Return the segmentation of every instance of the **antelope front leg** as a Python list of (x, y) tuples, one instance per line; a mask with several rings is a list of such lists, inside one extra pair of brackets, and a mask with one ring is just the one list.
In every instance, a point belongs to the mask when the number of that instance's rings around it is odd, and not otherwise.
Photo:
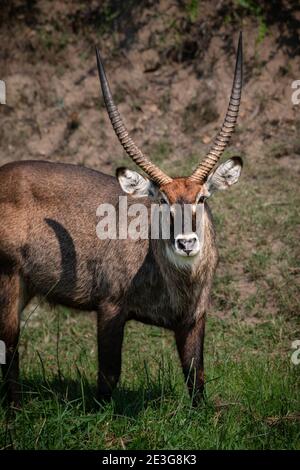
[(204, 389), (204, 367), (203, 354), (205, 330), (205, 314), (198, 319), (192, 327), (186, 327), (182, 326), (175, 331), (175, 335), (177, 347), (188, 389), (193, 401), (193, 405), (197, 405), (203, 397)]
[(97, 323), (98, 331), (98, 399), (101, 401), (106, 401), (111, 398), (112, 392), (118, 383), (121, 371), (121, 359), (124, 328), (125, 323), (120, 314), (120, 310), (116, 307), (110, 304), (105, 306), (105, 312), (102, 308), (98, 315), (98, 319)]

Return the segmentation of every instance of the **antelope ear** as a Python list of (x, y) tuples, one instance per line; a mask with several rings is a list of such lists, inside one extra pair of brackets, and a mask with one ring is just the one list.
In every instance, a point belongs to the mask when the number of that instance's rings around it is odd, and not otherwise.
[(206, 182), (205, 183), (205, 187), (210, 195), (214, 192), (218, 190), (222, 190), (226, 189), (237, 182), (240, 176), (243, 163), (241, 157), (232, 157), (218, 167), (214, 172), (210, 174)]
[(152, 181), (145, 178), (137, 172), (121, 167), (116, 170), (116, 176), (123, 191), (128, 194), (132, 195), (134, 197), (154, 197), (157, 192), (157, 187)]

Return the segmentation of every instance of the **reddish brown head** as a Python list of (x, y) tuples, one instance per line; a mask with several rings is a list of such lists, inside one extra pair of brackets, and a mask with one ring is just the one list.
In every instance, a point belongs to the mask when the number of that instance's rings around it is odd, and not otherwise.
[[(114, 130), (121, 144), (132, 160), (146, 173), (147, 178), (136, 172), (125, 168), (118, 168), (117, 177), (123, 190), (134, 197), (150, 197), (161, 204), (168, 204), (174, 217), (177, 206), (189, 205), (194, 214), (198, 205), (203, 205), (205, 201), (215, 190), (224, 189), (238, 181), (243, 161), (238, 157), (233, 157), (215, 169), (214, 168), (228, 144), (237, 120), (242, 88), (242, 35), (240, 34), (237, 52), (236, 64), (231, 95), (224, 121), (208, 153), (190, 176), (172, 178), (167, 175), (147, 158), (131, 139), (118, 111), (117, 107), (114, 103), (98, 49), (96, 51), (98, 69), (104, 101)], [(172, 242), (172, 246), (176, 253), (182, 256), (193, 256), (199, 252), (200, 247), (196, 229), (187, 233), (183, 231), (174, 235)]]

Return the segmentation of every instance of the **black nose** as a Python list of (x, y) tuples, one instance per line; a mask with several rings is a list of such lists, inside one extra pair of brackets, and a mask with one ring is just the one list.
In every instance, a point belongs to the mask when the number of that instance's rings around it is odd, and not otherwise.
[(177, 239), (177, 244), (178, 248), (182, 250), (189, 255), (191, 251), (193, 251), (194, 248), (197, 241), (197, 238), (195, 237), (191, 237), (189, 238), (181, 238)]

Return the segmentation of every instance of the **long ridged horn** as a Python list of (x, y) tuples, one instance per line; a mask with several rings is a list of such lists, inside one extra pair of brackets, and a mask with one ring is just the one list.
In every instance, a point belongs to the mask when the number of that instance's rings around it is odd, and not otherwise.
[(112, 96), (98, 48), (96, 48), (96, 52), (98, 71), (104, 100), (109, 117), (113, 128), (121, 144), (129, 156), (151, 179), (159, 185), (165, 185), (173, 180), (163, 172), (146, 157), (136, 145), (129, 135), (127, 130), (123, 122), (117, 107), (114, 102)]
[(223, 124), (217, 135), (209, 152), (190, 177), (191, 180), (203, 183), (212, 169), (218, 161), (228, 144), (235, 127), (237, 121), (242, 89), (242, 68), (243, 63), (242, 50), (242, 33), (240, 33), (237, 52), (235, 71), (231, 94), (227, 111)]

